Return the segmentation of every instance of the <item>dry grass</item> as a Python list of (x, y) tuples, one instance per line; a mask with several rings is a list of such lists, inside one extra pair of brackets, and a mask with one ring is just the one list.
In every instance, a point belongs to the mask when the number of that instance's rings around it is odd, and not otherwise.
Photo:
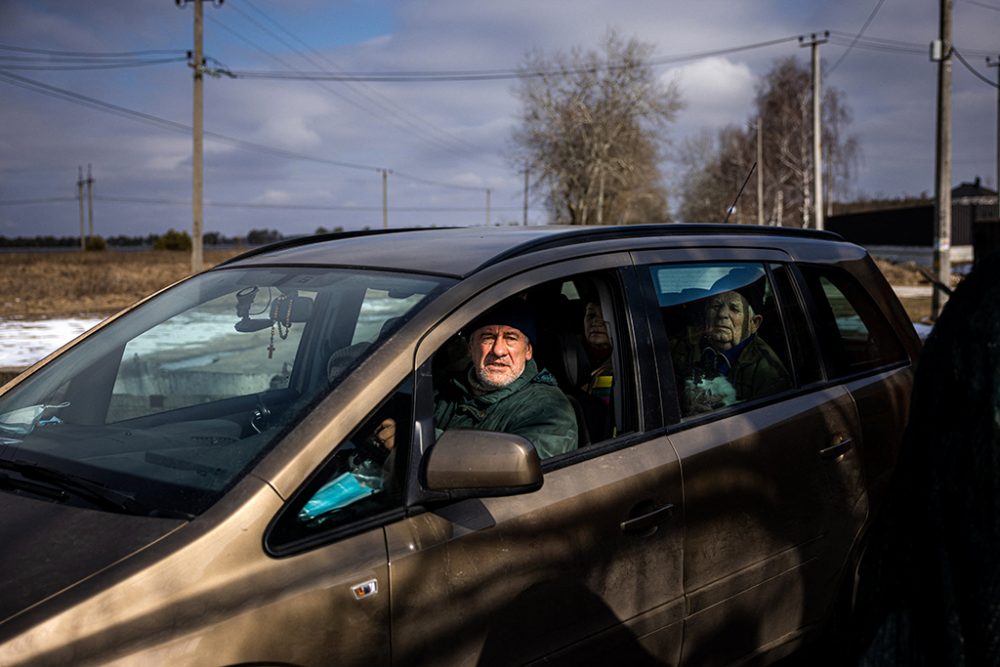
[[(33, 319), (61, 317), (92, 316), (105, 317), (190, 274), (190, 254), (185, 252), (153, 251), (115, 251), (82, 253), (76, 250), (63, 252), (0, 253), (0, 315), (0, 319)], [(926, 279), (912, 266), (891, 263), (880, 259), (876, 263), (893, 285), (927, 285)], [(930, 315), (929, 298), (903, 299), (904, 305), (915, 320)], [(238, 254), (238, 250), (225, 251), (207, 251), (204, 256), (206, 268)]]
[(875, 258), (875, 263), (886, 278), (893, 286), (922, 286), (929, 285), (930, 283), (914, 262), (896, 263), (880, 258)]
[[(112, 251), (100, 252), (61, 251), (57, 252), (0, 253), (0, 319), (30, 319), (84, 316), (104, 317), (132, 304), (137, 300), (190, 274), (190, 254), (185, 252), (153, 251)], [(205, 256), (206, 269), (241, 252), (234, 251), (206, 251)]]

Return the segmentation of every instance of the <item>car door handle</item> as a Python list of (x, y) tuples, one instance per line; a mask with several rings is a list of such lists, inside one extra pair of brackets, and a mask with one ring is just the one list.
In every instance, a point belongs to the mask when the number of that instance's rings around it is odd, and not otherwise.
[(646, 513), (623, 521), (620, 525), (622, 531), (626, 533), (644, 533), (669, 520), (673, 516), (674, 504), (667, 504), (663, 506)]
[(826, 459), (836, 459), (844, 454), (853, 447), (853, 439), (847, 436), (838, 436), (832, 445), (820, 450), (820, 457)]

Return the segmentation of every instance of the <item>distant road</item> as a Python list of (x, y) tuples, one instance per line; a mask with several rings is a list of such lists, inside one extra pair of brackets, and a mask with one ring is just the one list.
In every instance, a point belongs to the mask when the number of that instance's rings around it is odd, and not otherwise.
[(892, 288), (898, 297), (903, 298), (907, 298), (932, 297), (932, 286), (928, 285), (923, 285), (921, 286), (893, 286)]

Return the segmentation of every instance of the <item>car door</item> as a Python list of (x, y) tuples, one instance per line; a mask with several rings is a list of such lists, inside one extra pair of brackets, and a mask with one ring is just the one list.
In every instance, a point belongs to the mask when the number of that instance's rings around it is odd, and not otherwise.
[[(486, 290), (434, 330), (417, 351), (417, 361), (428, 358), (476, 314), (512, 294), (583, 269), (602, 270), (613, 277), (616, 351), (615, 390), (629, 394), (622, 403), (632, 406), (626, 432), (544, 461), (544, 484), (538, 491), (509, 497), (473, 498), (454, 503), (423, 501), (421, 512), (386, 527), (391, 589), (393, 663), (398, 664), (521, 664), (538, 660), (567, 664), (604, 659), (609, 664), (642, 664), (657, 658), (661, 664), (678, 664), (684, 604), (681, 585), (681, 487), (679, 461), (668, 441), (656, 432), (658, 395), (650, 398), (639, 388), (656, 382), (652, 366), (639, 363), (650, 354), (644, 314), (623, 298), (634, 286), (627, 255), (618, 254), (535, 270)], [(424, 362), (418, 375), (416, 442), (431, 443), (431, 371)]]
[[(850, 264), (851, 269), (813, 264), (800, 264), (798, 270), (804, 291), (810, 298), (811, 316), (825, 362), (827, 375), (844, 383), (854, 398), (863, 424), (863, 444), (861, 448), (869, 490), (880, 499), (887, 489), (889, 477), (897, 459), (908, 414), (913, 377), (912, 360), (916, 358), (919, 344), (908, 320), (898, 316), (884, 299), (880, 306), (872, 294), (879, 295), (878, 287), (889, 290), (884, 278), (867, 262), (859, 260)], [(908, 330), (909, 336), (900, 335)]]
[[(682, 663), (687, 664), (727, 664), (788, 639), (824, 618), (835, 590), (840, 572), (867, 507), (859, 457), (853, 445), (861, 436), (852, 395), (842, 386), (807, 381), (817, 374), (806, 372), (796, 348), (790, 345), (784, 329), (800, 309), (795, 295), (777, 290), (774, 267), (785, 266), (789, 258), (777, 250), (719, 249), (702, 250), (669, 250), (635, 253), (651, 307), (663, 316), (654, 322), (653, 333), (661, 366), (676, 366), (670, 352), (677, 349), (678, 319), (700, 312), (699, 302), (687, 300), (690, 294), (703, 299), (727, 276), (752, 272), (766, 289), (763, 320), (757, 335), (764, 335), (791, 375), (791, 384), (774, 392), (684, 416), (680, 406), (674, 410), (679, 417), (669, 436), (683, 467), (685, 503), (684, 587), (688, 602)], [(677, 388), (670, 400), (684, 392), (684, 378), (670, 376), (662, 381), (665, 387)]]

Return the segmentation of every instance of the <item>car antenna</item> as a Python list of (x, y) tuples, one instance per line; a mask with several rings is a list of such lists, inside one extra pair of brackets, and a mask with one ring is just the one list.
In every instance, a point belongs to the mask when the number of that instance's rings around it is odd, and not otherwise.
[(730, 215), (735, 208), (736, 205), (757, 165), (757, 161), (754, 161), (743, 183), (732, 204), (727, 210), (723, 224), (726, 224)]

